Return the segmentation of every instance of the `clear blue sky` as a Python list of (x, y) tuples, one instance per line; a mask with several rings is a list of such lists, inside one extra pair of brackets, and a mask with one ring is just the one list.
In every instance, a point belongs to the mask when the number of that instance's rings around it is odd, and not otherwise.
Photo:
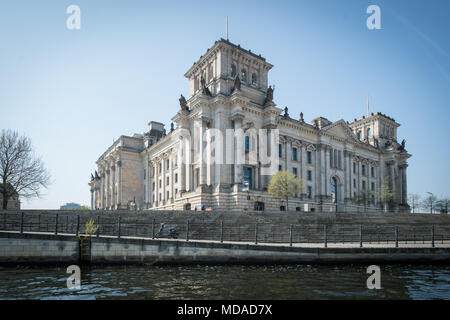
[[(370, 95), (371, 111), (380, 111), (396, 119), (401, 125), (398, 132), (400, 142), (405, 137), (407, 150), (413, 155), (408, 170), (408, 191), (416, 193), (432, 192), (439, 196), (450, 195), (448, 124), (450, 117), (450, 21), (448, 17), (450, 1), (357, 1), (235, 1), (229, 0), (221, 4), (211, 1), (91, 1), (82, 0), (26, 1), (16, 0), (0, 2), (0, 128), (15, 129), (32, 138), (37, 153), (41, 155), (52, 175), (53, 183), (44, 198), (22, 203), (24, 208), (56, 208), (67, 202), (90, 203), (89, 180), (99, 156), (122, 134), (144, 133), (150, 120), (160, 121), (169, 126), (171, 117), (177, 112), (179, 94), (188, 95), (188, 81), (182, 75), (218, 39), (225, 36), (225, 19), (228, 14), (231, 41), (264, 56), (274, 66), (269, 76), (269, 82), (276, 85), (275, 100), (279, 107), (289, 106), (290, 116), (297, 117), (301, 110), (307, 121), (321, 115), (333, 121), (341, 119), (350, 120), (366, 113), (366, 93)], [(380, 5), (382, 30), (369, 31), (366, 27), (366, 8), (371, 4)], [(66, 27), (66, 7), (76, 3), (81, 9), (81, 30), (70, 31)]]

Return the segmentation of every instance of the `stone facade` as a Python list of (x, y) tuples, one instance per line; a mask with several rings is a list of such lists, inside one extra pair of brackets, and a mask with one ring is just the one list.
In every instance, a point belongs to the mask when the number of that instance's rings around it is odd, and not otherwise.
[(381, 208), (380, 189), (385, 180), (395, 194), (395, 201), (401, 210), (407, 210), (407, 159), (411, 156), (405, 149), (405, 143), (397, 143), (397, 129), (399, 125), (394, 119), (377, 112), (349, 122), (342, 120), (332, 122), (322, 116), (314, 119), (311, 124), (305, 122), (301, 112), (298, 119), (291, 117), (287, 108), (279, 109), (273, 100), (273, 88), (268, 85), (268, 74), (273, 66), (262, 57), (221, 38), (185, 74), (190, 88), (189, 99), (180, 98), (180, 110), (172, 119), (176, 125), (167, 134), (163, 124), (153, 121), (149, 123), (149, 131), (142, 135), (122, 136), (97, 160), (98, 171), (90, 179), (92, 209), (107, 209), (112, 210), (132, 208), (165, 210), (200, 209), (202, 205), (213, 209), (232, 210), (252, 210), (256, 209), (275, 210), (285, 209), (285, 202), (268, 195), (267, 188), (272, 175), (278, 170), (287, 170), (302, 178), (306, 190), (289, 201), (289, 210), (342, 211), (359, 210), (353, 200), (363, 189), (373, 193), (369, 209)]

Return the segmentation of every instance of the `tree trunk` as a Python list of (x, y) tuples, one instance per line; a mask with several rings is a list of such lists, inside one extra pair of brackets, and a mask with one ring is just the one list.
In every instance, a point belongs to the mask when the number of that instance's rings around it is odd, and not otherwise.
[(8, 199), (8, 197), (3, 194), (3, 200), (2, 209), (5, 210), (7, 209)]
[(288, 212), (288, 196), (286, 199), (286, 212)]

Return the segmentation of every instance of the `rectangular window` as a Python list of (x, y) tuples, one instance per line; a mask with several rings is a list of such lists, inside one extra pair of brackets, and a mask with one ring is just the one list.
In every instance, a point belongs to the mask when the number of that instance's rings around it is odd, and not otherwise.
[(353, 187), (356, 188), (356, 179), (353, 179)]
[(159, 174), (161, 174), (162, 170), (162, 165), (163, 164), (159, 163)]
[(312, 172), (313, 171), (309, 170), (307, 172), (307, 179), (308, 181), (312, 181)]
[(371, 176), (374, 177), (375, 177), (375, 168), (373, 167), (371, 167)]
[(362, 184), (362, 189), (365, 190), (366, 190), (366, 183), (363, 179)]
[(312, 163), (312, 155), (311, 151), (307, 151), (306, 156), (307, 154), (307, 163), (310, 164)]
[(166, 169), (169, 169), (170, 165), (170, 162), (168, 158), (166, 161)]
[(243, 181), (248, 183), (249, 189), (251, 189), (253, 188), (252, 183), (252, 168), (247, 167), (243, 167)]
[(371, 184), (371, 190), (374, 191), (375, 191), (375, 184), (373, 181)]
[(365, 165), (362, 165), (362, 175), (365, 176), (366, 174), (366, 169)]
[(152, 185), (152, 190), (155, 190), (155, 182), (153, 182)]
[(250, 138), (249, 136), (245, 136), (244, 141), (244, 147), (245, 151), (249, 151), (250, 149)]
[(146, 180), (146, 169), (144, 169), (144, 180)]
[(295, 176), (296, 178), (297, 176), (297, 168), (293, 168), (293, 173)]
[(161, 189), (162, 185), (162, 180), (159, 180), (159, 186)]
[(167, 195), (166, 199), (169, 199), (169, 191), (167, 191), (166, 195)]
[(169, 177), (167, 177), (166, 180), (166, 185), (169, 185)]
[(279, 151), (278, 149), (279, 157), (280, 158), (282, 158), (282, 144), (279, 144), (279, 149), (278, 147)]
[(313, 187), (309, 186), (307, 188), (307, 195), (308, 199), (312, 199), (312, 188)]
[(292, 148), (292, 159), (293, 161), (297, 161), (297, 148)]
[(282, 171), (282, 165), (279, 165), (278, 170), (278, 171)]
[(357, 163), (353, 162), (353, 173), (356, 174), (356, 164)]
[(178, 181), (178, 175), (176, 172), (175, 177), (175, 183), (179, 182)]

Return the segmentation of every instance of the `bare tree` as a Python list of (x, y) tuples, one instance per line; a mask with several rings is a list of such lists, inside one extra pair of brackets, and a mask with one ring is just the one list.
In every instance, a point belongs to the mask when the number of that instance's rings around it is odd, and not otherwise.
[(8, 200), (14, 194), (24, 198), (41, 197), (41, 188), (47, 188), (50, 183), (50, 174), (45, 168), (43, 163), (40, 157), (36, 156), (33, 151), (30, 139), (24, 136), (20, 136), (16, 131), (2, 129), (0, 137), (0, 184), (2, 188), (3, 203), (2, 208), (7, 210)]
[(429, 210), (431, 214), (432, 214), (436, 207), (437, 198), (431, 193), (429, 193), (429, 196), (425, 198), (422, 202), (422, 208), (426, 210)]
[(411, 210), (412, 208), (412, 213), (415, 213), (415, 209), (417, 209), (419, 207), (420, 203), (420, 198), (421, 198), (419, 194), (409, 194), (408, 199), (408, 203), (409, 203)]
[(448, 212), (448, 210), (450, 206), (450, 198), (448, 198), (444, 197), (436, 202), (436, 207), (439, 208), (439, 212), (447, 214)]

